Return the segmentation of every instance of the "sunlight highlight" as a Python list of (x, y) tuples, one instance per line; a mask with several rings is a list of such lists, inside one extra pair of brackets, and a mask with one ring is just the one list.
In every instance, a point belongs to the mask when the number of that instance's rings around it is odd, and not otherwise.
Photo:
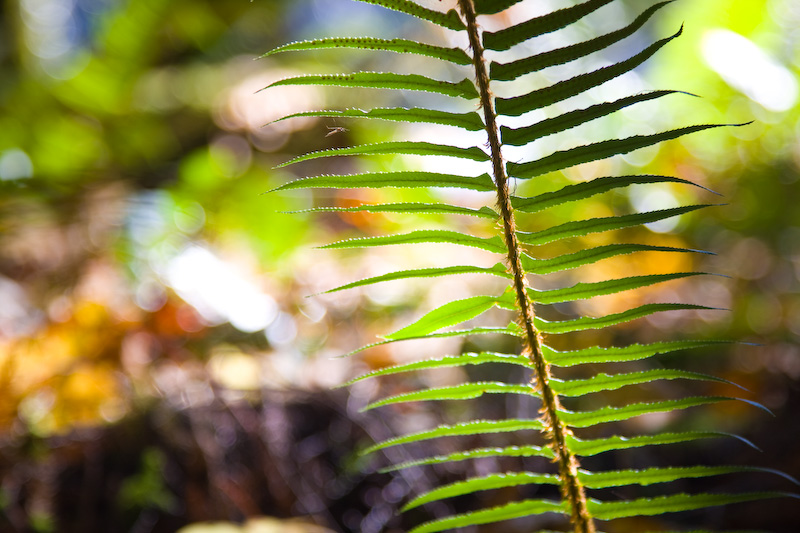
[(708, 65), (716, 72), (732, 87), (738, 90), (770, 111), (783, 112), (793, 107), (798, 100), (798, 83), (793, 73), (766, 54), (763, 50), (750, 40), (732, 31), (723, 29), (714, 29), (706, 32), (702, 40), (702, 55)]

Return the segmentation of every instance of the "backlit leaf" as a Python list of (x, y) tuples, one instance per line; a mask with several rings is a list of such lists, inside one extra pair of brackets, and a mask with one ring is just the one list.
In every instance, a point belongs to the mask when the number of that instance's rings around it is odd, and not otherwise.
[(512, 197), (512, 205), (516, 210), (529, 213), (534, 213), (569, 202), (577, 201), (619, 188), (636, 184), (659, 183), (679, 183), (691, 185), (707, 190), (705, 188), (684, 179), (666, 176), (646, 175), (635, 175), (633, 176), (617, 176), (596, 178), (590, 181), (568, 185), (556, 191), (541, 194), (530, 198)]
[(687, 213), (710, 206), (708, 205), (691, 205), (679, 207), (633, 214), (589, 219), (569, 222), (555, 226), (533, 233), (517, 232), (518, 238), (522, 244), (535, 245), (546, 244), (557, 240), (587, 235), (593, 233), (615, 230), (651, 223)]
[(485, 394), (513, 394), (535, 396), (539, 396), (530, 385), (517, 385), (500, 382), (471, 382), (457, 385), (424, 389), (396, 395), (371, 403), (361, 410), (364, 411), (387, 405), (418, 401), (460, 400), (479, 398)]
[(319, 248), (328, 249), (357, 248), (392, 245), (419, 243), (443, 243), (473, 247), (496, 253), (503, 253), (505, 249), (502, 241), (499, 236), (483, 238), (448, 230), (417, 230), (409, 233), (375, 237), (352, 238), (322, 246)]
[(395, 11), (413, 16), (452, 30), (460, 30), (464, 29), (464, 25), (455, 10), (451, 10), (445, 13), (425, 8), (409, 0), (357, 0), (361, 2), (381, 6)]
[(540, 330), (552, 334), (556, 334), (602, 328), (623, 323), (650, 315), (657, 312), (680, 310), (710, 310), (715, 308), (691, 304), (669, 303), (656, 303), (652, 304), (645, 304), (632, 309), (595, 318), (589, 317), (583, 317), (571, 320), (551, 322), (540, 321), (536, 323)]
[(684, 379), (693, 380), (712, 381), (734, 385), (730, 381), (705, 374), (680, 370), (664, 369), (656, 369), (644, 371), (611, 375), (601, 373), (587, 379), (563, 381), (557, 380), (551, 380), (552, 388), (562, 396), (579, 396), (601, 391), (614, 390), (627, 386), (661, 380)]
[(475, 112), (457, 113), (421, 108), (410, 108), (396, 107), (394, 108), (376, 108), (368, 110), (355, 109), (335, 110), (325, 110), (301, 112), (288, 115), (274, 121), (276, 122), (292, 118), (303, 117), (351, 118), (361, 118), (413, 123), (429, 123), (456, 127), (471, 131), (483, 130), (484, 125), (479, 114)]
[(427, 359), (420, 361), (382, 368), (354, 378), (340, 386), (347, 386), (368, 378), (429, 369), (458, 367), (468, 365), (477, 365), (491, 363), (500, 363), (531, 367), (531, 363), (527, 357), (520, 355), (485, 352), (479, 353), (466, 353), (458, 355)]
[(260, 56), (267, 57), (281, 52), (341, 48), (351, 48), (365, 50), (389, 51), (399, 53), (408, 53), (427, 56), (462, 65), (471, 65), (471, 58), (460, 48), (447, 48), (405, 39), (383, 39), (368, 37), (357, 37), (351, 38), (341, 37), (339, 38), (331, 38), (317, 39), (290, 43), (274, 49)]
[[(385, 336), (386, 339), (395, 340), (422, 336), (435, 331), (470, 320), (499, 304), (500, 298), (492, 296), (475, 296), (465, 299), (451, 301), (429, 312), (412, 324)], [(510, 304), (513, 309), (513, 299)]]
[(409, 533), (432, 533), (462, 527), (514, 519), (535, 514), (552, 513), (567, 514), (566, 502), (558, 502), (543, 500), (524, 500), (486, 509), (452, 516), (425, 523), (412, 529)]
[(685, 340), (683, 341), (676, 341), (658, 342), (650, 344), (635, 344), (623, 347), (593, 347), (571, 351), (557, 352), (545, 347), (549, 362), (556, 366), (568, 367), (583, 364), (590, 364), (635, 361), (642, 360), (660, 354), (664, 354), (682, 350), (729, 344), (732, 341), (704, 340)]
[(477, 147), (466, 148), (422, 142), (402, 142), (386, 142), (343, 148), (339, 148), (308, 153), (281, 164), (275, 168), (280, 168), (303, 161), (327, 157), (337, 156), (402, 154), (447, 156), (486, 162), (489, 158), (484, 151)]
[(537, 419), (504, 419), (500, 420), (477, 420), (451, 425), (443, 425), (433, 429), (393, 438), (376, 444), (365, 449), (361, 454), (369, 454), (388, 447), (442, 437), (510, 432), (526, 430), (541, 430), (543, 426), (541, 421)]
[(423, 278), (439, 277), (447, 275), (466, 274), (486, 274), (504, 277), (510, 277), (504, 265), (498, 263), (494, 267), (488, 268), (472, 266), (458, 266), (404, 270), (373, 277), (367, 278), (353, 282), (325, 291), (327, 293), (369, 285), (382, 282), (404, 279)]
[(359, 206), (347, 207), (342, 206), (318, 207), (293, 211), (287, 211), (287, 213), (335, 212), (357, 212), (380, 213), (405, 213), (426, 214), (447, 215), (451, 214), (472, 216), (495, 220), (499, 215), (487, 205), (477, 209), (440, 203), (402, 202), (404, 203), (378, 204), (364, 204)]
[(413, 467), (447, 463), (486, 457), (541, 457), (552, 458), (553, 454), (552, 450), (546, 447), (528, 445), (526, 446), (509, 446), (501, 448), (497, 447), (489, 448), (480, 448), (469, 450), (456, 452), (446, 455), (428, 457), (396, 464), (388, 467), (383, 468), (379, 471), (383, 473)]
[(472, 493), (478, 491), (489, 490), (529, 484), (559, 484), (558, 476), (550, 474), (538, 474), (526, 472), (509, 472), (500, 474), (491, 474), (449, 484), (427, 492), (413, 499), (401, 509), (405, 511), (430, 502)]
[(323, 175), (303, 178), (289, 182), (273, 189), (269, 192), (288, 190), (312, 188), (375, 188), (391, 187), (398, 188), (438, 187), (447, 188), (461, 188), (479, 191), (494, 191), (494, 186), (488, 174), (475, 177), (417, 171), (401, 171), (399, 172), (383, 172), (343, 175)]
[(308, 85), (354, 87), (421, 91), (442, 94), (448, 96), (470, 99), (478, 98), (478, 94), (473, 83), (466, 79), (456, 83), (439, 80), (416, 74), (399, 74), (388, 72), (356, 72), (348, 74), (335, 74), (307, 75), (288, 78), (274, 82), (263, 89), (280, 86), (297, 86)]
[(696, 272), (682, 272), (684, 273), (660, 274), (630, 277), (591, 283), (578, 283), (568, 288), (539, 291), (529, 288), (528, 291), (533, 301), (542, 304), (551, 304), (591, 298), (598, 296), (612, 294), (643, 287), (672, 280), (696, 276), (705, 274)]

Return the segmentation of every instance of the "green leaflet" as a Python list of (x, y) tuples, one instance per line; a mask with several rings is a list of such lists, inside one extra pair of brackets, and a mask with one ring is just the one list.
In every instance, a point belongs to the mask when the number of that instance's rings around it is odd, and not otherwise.
[[(553, 12), (496, 32), (487, 32), (483, 34), (483, 44), (485, 48), (498, 51), (506, 50), (529, 39), (560, 29), (579, 20), (590, 13), (611, 2), (611, 0), (590, 0), (581, 4)], [(500, 5), (506, 5), (507, 1), (502, 1)], [(485, 4), (490, 2), (486, 0)]]
[(545, 500), (534, 500), (530, 499), (506, 504), (488, 509), (456, 515), (428, 522), (412, 529), (409, 533), (432, 533), (460, 527), (503, 521), (535, 514), (551, 513), (568, 514), (566, 502), (556, 502)]
[(477, 177), (471, 177), (456, 175), (417, 171), (400, 172), (383, 172), (343, 175), (324, 175), (302, 178), (287, 183), (273, 189), (269, 192), (298, 189), (313, 188), (380, 188), (384, 187), (405, 188), (432, 187), (455, 188), (461, 188), (487, 192), (493, 190), (493, 183), (487, 173)]
[(479, 398), (485, 394), (513, 394), (535, 396), (539, 396), (530, 385), (516, 385), (500, 382), (470, 382), (457, 385), (418, 390), (389, 397), (371, 403), (360, 410), (365, 411), (384, 406), (393, 404), (420, 401), (462, 400)]
[(619, 188), (637, 184), (660, 183), (681, 183), (709, 190), (685, 179), (666, 176), (648, 175), (633, 175), (635, 176), (602, 177), (586, 182), (568, 185), (556, 191), (541, 194), (530, 198), (516, 197), (511, 198), (514, 209), (522, 212), (533, 213), (570, 202), (576, 201)]
[(487, 296), (477, 296), (449, 302), (431, 311), (412, 324), (384, 337), (390, 340), (398, 340), (423, 336), (447, 327), (465, 322), (474, 318), (487, 311), (496, 305), (508, 309), (514, 309), (514, 303), (513, 294), (507, 293), (501, 297)]
[(566, 63), (585, 56), (609, 46), (631, 35), (644, 25), (657, 10), (673, 0), (669, 0), (652, 6), (644, 12), (629, 25), (624, 28), (596, 38), (583, 42), (520, 59), (511, 63), (501, 64), (494, 62), (490, 65), (490, 75), (493, 80), (507, 81), (515, 79), (520, 76), (552, 66)]
[(376, 119), (389, 121), (413, 123), (429, 123), (456, 127), (472, 131), (478, 131), (483, 129), (484, 125), (479, 114), (475, 112), (457, 113), (421, 108), (407, 108), (397, 107), (395, 108), (376, 108), (369, 110), (354, 109), (336, 110), (325, 110), (301, 112), (288, 115), (274, 121), (277, 122), (292, 118), (305, 117), (356, 118)]
[(402, 13), (408, 14), (446, 28), (454, 30), (463, 30), (464, 26), (458, 14), (452, 9), (445, 14), (437, 11), (421, 7), (415, 3), (408, 0), (357, 0), (361, 2), (377, 5)]
[(666, 380), (679, 379), (711, 381), (736, 385), (730, 381), (705, 374), (680, 370), (664, 369), (656, 369), (652, 370), (612, 375), (601, 373), (587, 379), (563, 381), (559, 380), (551, 380), (552, 388), (561, 396), (580, 396), (601, 391), (614, 390), (631, 385), (646, 383), (657, 380)]
[(530, 430), (540, 430), (544, 427), (539, 419), (504, 419), (502, 420), (477, 420), (451, 425), (443, 425), (433, 429), (393, 438), (378, 443), (365, 449), (361, 454), (365, 455), (388, 447), (442, 437), (472, 435)]
[(528, 292), (533, 302), (541, 304), (549, 304), (566, 302), (591, 298), (603, 295), (613, 294), (625, 291), (644, 287), (663, 282), (706, 274), (698, 272), (684, 272), (678, 273), (637, 276), (591, 283), (584, 283), (580, 282), (568, 288), (539, 291), (529, 288)]
[(406, 213), (446, 215), (451, 214), (472, 216), (494, 220), (498, 219), (498, 214), (492, 209), (486, 206), (476, 209), (440, 203), (428, 203), (406, 202), (404, 203), (376, 204), (368, 204), (352, 207), (319, 207), (285, 212), (290, 214), (299, 213), (326, 212), (357, 212), (380, 213)]
[(471, 59), (464, 51), (458, 48), (447, 48), (405, 39), (383, 39), (367, 37), (357, 37), (355, 38), (326, 38), (290, 43), (274, 49), (262, 55), (262, 58), (282, 52), (340, 48), (351, 48), (363, 50), (373, 50), (422, 55), (461, 65), (471, 65)]
[(478, 98), (478, 94), (473, 83), (466, 79), (456, 83), (439, 80), (416, 74), (402, 74), (379, 72), (357, 72), (346, 74), (307, 75), (283, 79), (275, 82), (261, 90), (272, 87), (283, 86), (312, 85), (407, 90), (429, 92), (468, 99)]
[(798, 485), (798, 481), (784, 473), (773, 469), (743, 466), (693, 466), (689, 467), (650, 468), (639, 470), (621, 470), (601, 472), (592, 472), (582, 471), (578, 474), (586, 487), (596, 489), (636, 484), (645, 486), (652, 484), (669, 482), (681, 479), (706, 477), (743, 472), (759, 472), (777, 475)]
[(474, 3), (477, 14), (495, 14), (506, 9), (511, 6), (521, 2), (523, 0), (475, 0)]
[(646, 60), (667, 43), (681, 34), (682, 28), (676, 34), (655, 43), (629, 59), (588, 73), (582, 74), (547, 87), (533, 91), (524, 95), (508, 98), (497, 98), (496, 103), (496, 110), (499, 115), (518, 116), (530, 111), (553, 104), (579, 94), (604, 83), (634, 69)]
[(494, 267), (488, 268), (469, 266), (460, 266), (404, 270), (364, 279), (350, 283), (325, 291), (327, 293), (369, 285), (381, 282), (398, 280), (402, 279), (423, 278), (438, 277), (447, 275), (466, 274), (486, 274), (509, 278), (511, 277), (507, 272), (505, 266), (501, 263), (497, 263)]
[[(707, 477), (750, 471), (770, 473), (783, 477), (797, 483), (792, 477), (775, 470), (752, 467), (726, 466), (709, 467), (705, 466), (686, 467), (651, 468), (640, 470), (622, 470), (602, 472), (579, 471), (578, 477), (587, 488), (594, 489), (623, 486), (635, 484), (644, 486), (653, 484), (670, 482), (681, 479)], [(526, 472), (507, 472), (476, 477), (443, 486), (423, 494), (412, 500), (402, 508), (403, 512), (430, 502), (472, 493), (477, 491), (488, 490), (531, 484), (558, 484), (558, 478), (551, 474), (537, 474)]]
[(731, 400), (735, 398), (711, 396), (706, 397), (692, 397), (675, 400), (667, 400), (652, 402), (639, 402), (620, 407), (606, 407), (590, 411), (575, 412), (563, 410), (559, 412), (563, 419), (570, 427), (582, 428), (610, 422), (618, 422), (646, 414), (661, 412), (667, 412), (702, 405)]
[(589, 317), (583, 317), (566, 321), (548, 322), (541, 320), (537, 320), (537, 327), (543, 332), (551, 334), (560, 334), (591, 329), (599, 329), (627, 322), (659, 312), (679, 310), (711, 310), (715, 308), (691, 304), (671, 303), (654, 303), (644, 305), (625, 311), (595, 318)]
[(683, 94), (695, 96), (681, 91), (662, 90), (646, 92), (612, 101), (593, 105), (587, 108), (572, 111), (526, 126), (513, 129), (502, 125), (500, 130), (504, 145), (523, 146), (537, 139), (567, 130), (591, 121), (611, 114), (619, 110), (634, 104), (644, 102), (672, 94)]
[(455, 452), (447, 455), (435, 456), (400, 463), (380, 469), (379, 472), (384, 473), (407, 468), (467, 460), (485, 457), (540, 457), (553, 458), (553, 452), (549, 448), (531, 445), (525, 446), (511, 446), (500, 448), (479, 448), (470, 450)]
[(684, 511), (709, 507), (769, 498), (790, 497), (797, 498), (798, 496), (786, 493), (772, 492), (754, 492), (750, 493), (730, 494), (679, 494), (649, 498), (643, 498), (634, 500), (602, 502), (591, 500), (589, 509), (597, 519), (604, 520), (635, 516), (650, 516), (658, 514)]
[(617, 362), (625, 362), (642, 360), (656, 355), (669, 353), (682, 350), (729, 344), (732, 341), (702, 340), (685, 340), (681, 341), (658, 342), (650, 344), (635, 344), (623, 347), (594, 347), (572, 351), (558, 352), (549, 348), (545, 348), (548, 360), (553, 365), (563, 367), (573, 366), (581, 364), (591, 364)]
[(518, 238), (521, 243), (529, 245), (542, 245), (562, 239), (587, 235), (593, 233), (622, 229), (654, 222), (691, 212), (706, 207), (710, 207), (710, 204), (686, 206), (640, 213), (575, 221), (566, 223), (537, 232), (531, 233), (517, 232)]
[[(462, 330), (433, 333), (417, 337), (411, 337), (400, 339), (398, 341), (407, 340), (411, 340), (431, 338), (464, 337), (474, 335), (507, 335), (519, 337), (522, 333), (518, 325), (512, 322), (506, 328), (498, 327), (478, 327)], [(399, 342), (394, 340), (385, 340), (387, 341), (378, 342), (364, 346), (341, 356), (346, 357), (374, 347), (380, 346), (394, 342)]]
[(353, 238), (321, 246), (321, 249), (357, 248), (379, 246), (418, 243), (443, 243), (474, 247), (490, 252), (503, 253), (505, 249), (501, 238), (497, 236), (486, 238), (477, 237), (450, 230), (418, 230), (403, 234), (373, 237)]
[(403, 512), (430, 502), (472, 493), (478, 491), (489, 490), (527, 484), (559, 484), (558, 476), (550, 474), (537, 474), (526, 472), (506, 472), (508, 473), (492, 474), (468, 479), (464, 481), (455, 482), (430, 491), (415, 498), (402, 508)]
[(485, 352), (480, 353), (467, 353), (439, 358), (427, 359), (420, 361), (387, 367), (372, 371), (352, 379), (339, 386), (343, 387), (368, 378), (438, 368), (449, 368), (470, 365), (477, 365), (489, 363), (499, 363), (512, 364), (532, 368), (529, 358), (519, 355)]
[(680, 128), (655, 134), (633, 136), (623, 139), (613, 139), (556, 152), (535, 161), (524, 163), (518, 163), (508, 162), (507, 167), (508, 172), (511, 176), (523, 179), (527, 179), (587, 162), (600, 160), (616, 155), (623, 154), (668, 140), (674, 139), (687, 134), (724, 126), (738, 126), (742, 124), (706, 124)]
[(477, 147), (461, 148), (453, 146), (436, 144), (424, 142), (384, 142), (351, 147), (331, 149), (308, 153), (294, 158), (274, 168), (280, 168), (303, 161), (326, 157), (354, 155), (375, 155), (398, 154), (431, 155), (447, 156), (486, 162), (489, 158), (484, 151)]
[(719, 432), (708, 432), (692, 431), (690, 432), (671, 432), (652, 435), (641, 435), (630, 437), (616, 436), (590, 440), (582, 440), (571, 436), (567, 437), (571, 449), (578, 455), (586, 457), (595, 455), (609, 451), (622, 450), (655, 445), (664, 445), (716, 438), (735, 438), (753, 449), (759, 450), (752, 442), (737, 435)]
[(544, 274), (571, 269), (594, 263), (601, 260), (621, 255), (644, 251), (659, 252), (708, 253), (699, 250), (638, 244), (610, 244), (582, 250), (574, 253), (566, 254), (549, 259), (535, 259), (523, 253), (521, 259), (524, 269), (530, 274)]

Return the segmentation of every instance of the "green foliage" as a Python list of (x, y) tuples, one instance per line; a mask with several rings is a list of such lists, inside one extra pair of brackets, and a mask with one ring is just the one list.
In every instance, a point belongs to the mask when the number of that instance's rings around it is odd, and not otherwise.
[[(448, 201), (316, 208), (312, 210), (361, 213), (404, 212), (496, 218), (498, 224), (485, 235), (475, 235), (453, 222), (452, 229), (421, 229), (409, 232), (347, 239), (321, 247), (331, 249), (438, 243), (475, 248), (506, 264), (488, 268), (472, 265), (400, 270), (330, 289), (336, 291), (402, 279), (484, 273), (509, 281), (501, 295), (482, 295), (456, 299), (435, 308), (412, 323), (355, 352), (398, 341), (502, 333), (518, 338), (520, 353), (479, 352), (437, 356), (373, 371), (350, 381), (463, 366), (509, 364), (519, 367), (524, 377), (514, 382), (479, 381), (408, 391), (370, 403), (365, 410), (418, 401), (461, 401), (493, 394), (529, 395), (541, 403), (539, 418), (474, 419), (405, 434), (370, 446), (364, 453), (446, 437), (524, 432), (541, 434), (547, 444), (473, 449), (396, 464), (390, 470), (484, 457), (549, 457), (557, 464), (557, 472), (498, 472), (440, 487), (409, 502), (405, 509), (479, 491), (534, 484), (558, 484), (562, 499), (523, 499), (433, 520), (414, 528), (413, 533), (432, 532), (550, 513), (568, 516), (576, 533), (595, 532), (595, 521), (678, 512), (784, 495), (773, 492), (685, 494), (668, 489), (623, 501), (592, 490), (629, 485), (645, 485), (764, 469), (732, 466), (684, 466), (590, 472), (579, 468), (578, 458), (617, 450), (731, 436), (709, 430), (580, 439), (580, 430), (636, 417), (705, 406), (738, 398), (716, 395), (629, 402), (615, 407), (585, 396), (663, 380), (704, 381), (731, 384), (724, 379), (686, 370), (663, 368), (612, 373), (591, 365), (641, 361), (671, 352), (721, 345), (724, 341), (686, 339), (619, 346), (591, 346), (562, 352), (542, 343), (543, 334), (554, 340), (560, 335), (620, 326), (659, 312), (712, 309), (692, 303), (647, 303), (600, 316), (577, 316), (564, 320), (545, 320), (537, 314), (553, 315), (549, 307), (604, 296), (701, 275), (695, 271), (631, 275), (541, 291), (528, 287), (526, 275), (563, 274), (569, 270), (628, 254), (695, 253), (693, 249), (626, 241), (627, 230), (707, 208), (709, 203), (633, 213), (558, 222), (557, 207), (635, 185), (695, 185), (679, 177), (648, 175), (604, 176), (547, 190), (540, 183), (547, 175), (720, 126), (702, 123), (649, 134), (589, 142), (538, 157), (506, 162), (505, 146), (526, 146), (533, 155), (537, 139), (565, 132), (634, 105), (677, 93), (666, 90), (643, 92), (511, 128), (502, 122), (580, 95), (635, 69), (682, 33), (683, 28), (625, 59), (531, 91), (529, 83), (515, 85), (517, 96), (493, 97), (492, 88), (548, 67), (578, 61), (637, 32), (669, 1), (655, 4), (622, 29), (589, 40), (534, 54), (528, 47), (507, 59), (501, 54), (487, 67), (483, 49), (505, 52), (533, 38), (576, 24), (613, 0), (591, 0), (491, 32), (481, 32), (479, 16), (501, 12), (519, 1), (459, 0), (458, 11), (437, 12), (405, 0), (365, 1), (414, 16), (462, 35), (471, 47), (461, 50), (399, 39), (335, 38), (301, 42), (280, 47), (270, 53), (336, 48), (421, 55), (438, 59), (459, 72), (454, 83), (425, 75), (376, 72), (296, 76), (270, 85), (328, 85), (433, 92), (453, 101), (446, 109), (390, 108), (311, 111), (283, 117), (317, 116), (437, 123), (466, 131), (485, 130), (487, 150), (426, 142), (394, 141), (320, 151), (296, 157), (283, 166), (323, 157), (391, 154), (436, 155), (477, 162), (492, 161), (492, 174), (465, 175), (413, 170), (305, 177), (282, 185), (274, 190), (318, 188), (456, 188), (495, 193), (495, 208), (459, 206)], [(497, 308), (514, 315), (508, 327), (491, 326), (487, 316)], [(550, 367), (581, 367), (586, 377), (556, 377)], [(474, 112), (455, 113), (464, 98), (482, 109), (483, 121)], [(562, 407), (560, 397), (576, 398), (589, 409), (575, 411)], [(544, 245), (555, 245), (559, 255), (548, 257), (540, 251)], [(603, 244), (592, 246), (588, 235), (606, 234)], [(516, 184), (523, 191), (538, 190), (532, 197), (510, 192)], [(466, 64), (474, 69), (461, 79)]]

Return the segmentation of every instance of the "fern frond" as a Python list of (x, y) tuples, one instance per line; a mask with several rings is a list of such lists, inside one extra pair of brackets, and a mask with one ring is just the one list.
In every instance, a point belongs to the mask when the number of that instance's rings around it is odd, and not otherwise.
[[(667, 484), (674, 481), (749, 472), (781, 473), (755, 467), (723, 466), (656, 466), (635, 470), (588, 471), (580, 467), (581, 458), (606, 453), (726, 438), (754, 447), (747, 439), (717, 431), (679, 431), (586, 439), (581, 431), (656, 413), (674, 413), (727, 401), (740, 401), (766, 410), (756, 402), (724, 395), (693, 395), (609, 405), (596, 397), (612, 391), (668, 380), (682, 380), (688, 386), (706, 382), (718, 387), (736, 386), (725, 379), (684, 369), (664, 368), (656, 356), (703, 348), (713, 354), (732, 342), (699, 338), (591, 347), (568, 342), (572, 333), (599, 330), (594, 342), (615, 337), (605, 330), (662, 312), (714, 309), (699, 302), (643, 303), (637, 296), (624, 311), (582, 316), (573, 302), (624, 293), (705, 275), (688, 267), (580, 279), (579, 275), (592, 268), (602, 273), (600, 261), (635, 254), (655, 262), (666, 254), (710, 254), (678, 243), (620, 242), (618, 236), (633, 232), (632, 228), (699, 211), (713, 205), (702, 202), (626, 214), (613, 205), (609, 216), (563, 220), (566, 205), (581, 213), (582, 202), (634, 186), (689, 185), (699, 192), (715, 193), (684, 178), (649, 174), (605, 176), (557, 187), (542, 185), (542, 176), (716, 128), (743, 124), (699, 124), (658, 130), (646, 135), (615, 134), (611, 139), (562, 142), (571, 129), (611, 117), (623, 109), (674, 94), (694, 95), (676, 90), (651, 90), (562, 112), (552, 106), (632, 72), (683, 32), (683, 28), (608, 66), (579, 73), (546, 86), (533, 86), (521, 77), (567, 62), (572, 67), (641, 31), (671, 0), (656, 2), (614, 31), (547, 50), (544, 38), (505, 52), (536, 37), (580, 24), (588, 25), (594, 13), (616, 0), (589, 0), (492, 31), (483, 31), (481, 21), (525, 0), (457, 0), (457, 10), (438, 11), (407, 0), (359, 0), (424, 20), (459, 35), (470, 46), (462, 48), (389, 37), (331, 38), (292, 43), (264, 54), (330, 49), (360, 53), (387, 52), (424, 56), (442, 61), (455, 82), (440, 80), (440, 72), (424, 70), (410, 74), (375, 72), (296, 76), (275, 82), (269, 87), (301, 85), (360, 87), (436, 93), (443, 109), (406, 107), (305, 111), (278, 120), (300, 117), (354, 118), (447, 126), (461, 132), (485, 131), (485, 145), (463, 148), (442, 136), (433, 140), (393, 140), (321, 150), (294, 157), (279, 167), (322, 158), (391, 155), (444, 156), (482, 168), (491, 165), (491, 172), (473, 176), (415, 170), (301, 177), (277, 187), (274, 191), (320, 188), (451, 188), (496, 194), (494, 206), (466, 207), (449, 198), (349, 206), (320, 206), (302, 212), (367, 213), (400, 213), (438, 216), (436, 229), (393, 230), (392, 234), (351, 238), (320, 246), (327, 250), (425, 244), (447, 244), (504, 256), (491, 267), (453, 264), (400, 269), (327, 289), (328, 293), (393, 281), (482, 273), (506, 284), (505, 289), (456, 296), (371, 343), (345, 355), (410, 340), (483, 337), (479, 350), (443, 356), (424, 350), (418, 359), (373, 370), (347, 381), (346, 386), (372, 378), (461, 369), (481, 376), (433, 387), (406, 386), (363, 406), (363, 410), (388, 409), (410, 402), (485, 402), (490, 395), (508, 395), (537, 405), (538, 412), (516, 418), (465, 421), (402, 434), (367, 447), (362, 454), (449, 437), (491, 438), (492, 443), (513, 433), (514, 445), (473, 447), (404, 461), (384, 468), (383, 472), (485, 458), (546, 458), (555, 462), (555, 472), (495, 472), (434, 488), (406, 503), (404, 511), (446, 498), (497, 489), (503, 496), (488, 507), (428, 521), (411, 530), (426, 533), (545, 514), (568, 517), (574, 533), (597, 533), (595, 521), (675, 512), (780, 496), (784, 493), (751, 491), (743, 494), (666, 494), (621, 501), (592, 499), (595, 490), (632, 485)], [(508, 162), (506, 146), (527, 147), (550, 135), (567, 148)], [(561, 499), (513, 499), (514, 488), (532, 484), (557, 485)], [(461, 226), (447, 226), (454, 216), (496, 221), (496, 228)], [(519, 349), (481, 350), (492, 335), (502, 335)], [(564, 320), (546, 320), (537, 316), (538, 306), (559, 305)], [(544, 276), (558, 274), (560, 279), (543, 290), (530, 286), (529, 275)], [(497, 308), (516, 317), (507, 327), (491, 326)], [(581, 238), (602, 232), (602, 245), (586, 246)], [(562, 404), (563, 398), (579, 398), (580, 411), (567, 410)], [(520, 195), (511, 194), (514, 179), (527, 180)], [(492, 367), (499, 366), (516, 378), (497, 379)], [(546, 117), (533, 122), (526, 114), (537, 109)], [(452, 112), (464, 108), (465, 99), (479, 111)], [(502, 81), (503, 97), (494, 97), (494, 87)], [(532, 433), (546, 445), (526, 443)], [(511, 14), (494, 17), (494, 22), (512, 20)], [(552, 348), (544, 343), (544, 334), (554, 338)], [(515, 214), (525, 213), (523, 228)], [(496, 51), (489, 63), (485, 50)]]
[(496, 99), (497, 114), (507, 116), (518, 116), (528, 112), (548, 106), (575, 96), (633, 70), (655, 54), (662, 47), (682, 33), (682, 28), (678, 32), (653, 44), (641, 52), (624, 61), (584, 74), (580, 74), (574, 77), (520, 96)]
[(520, 59), (510, 63), (503, 63), (491, 62), (490, 67), (490, 76), (492, 80), (501, 81), (509, 81), (526, 74), (538, 71), (545, 68), (570, 62), (607, 47), (631, 35), (644, 25), (656, 11), (674, 0), (669, 0), (652, 6), (644, 12), (629, 25), (621, 29), (591, 40)]
[(565, 131), (575, 127), (606, 116), (632, 105), (652, 100), (673, 94), (695, 95), (681, 91), (663, 90), (641, 93), (637, 95), (621, 98), (612, 102), (607, 102), (593, 105), (587, 108), (572, 111), (526, 126), (515, 128), (511, 128), (507, 126), (501, 126), (500, 131), (504, 145), (522, 146), (544, 137)]
[[(487, 32), (483, 34), (483, 46), (488, 49), (499, 51), (506, 50), (529, 39), (552, 32), (570, 25), (603, 6), (609, 3), (613, 0), (589, 0), (581, 4), (553, 12), (495, 32)], [(476, 2), (476, 12), (481, 13), (497, 12), (487, 6), (494, 3), (489, 0)], [(500, 1), (498, 7), (520, 2)], [(487, 10), (482, 12), (481, 8)]]

